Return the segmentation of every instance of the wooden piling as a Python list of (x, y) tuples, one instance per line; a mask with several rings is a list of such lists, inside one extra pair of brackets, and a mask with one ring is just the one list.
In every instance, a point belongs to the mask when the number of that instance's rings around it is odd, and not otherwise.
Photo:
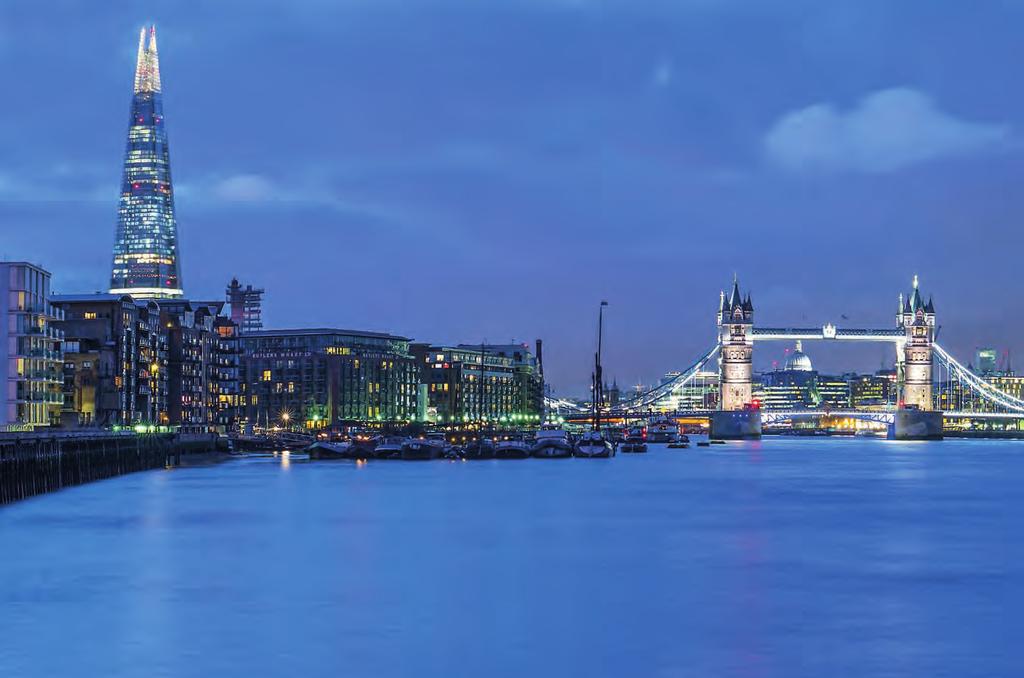
[(165, 467), (180, 462), (182, 453), (214, 451), (216, 436), (206, 435), (183, 438), (171, 433), (62, 433), (0, 434), (0, 505), (63, 488), (134, 472)]

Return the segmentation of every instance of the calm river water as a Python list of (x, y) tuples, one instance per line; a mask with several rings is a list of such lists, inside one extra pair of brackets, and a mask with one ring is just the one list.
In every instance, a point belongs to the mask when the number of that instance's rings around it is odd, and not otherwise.
[(775, 439), (677, 451), (653, 445), (650, 453), (611, 459), (456, 462), (312, 462), (281, 457), (249, 457), (211, 466), (142, 473), (80, 487), (0, 508), (0, 676), (208, 677), (577, 676), (811, 677), (832, 676), (1013, 676), (1024, 672), (1024, 539), (1024, 443), (989, 441), (898, 443), (876, 439)]

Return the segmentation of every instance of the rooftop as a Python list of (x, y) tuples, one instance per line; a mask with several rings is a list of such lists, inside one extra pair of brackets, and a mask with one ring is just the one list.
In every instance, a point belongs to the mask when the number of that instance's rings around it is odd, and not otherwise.
[(337, 335), (387, 339), (402, 341), (411, 341), (408, 338), (387, 333), (334, 328), (298, 328), (296, 329), (286, 329), (264, 330), (253, 332), (248, 332), (242, 335), (244, 339), (255, 338), (265, 338), (272, 337)]
[(132, 301), (133, 299), (130, 295), (122, 294), (98, 293), (90, 293), (88, 294), (54, 294), (49, 297), (50, 303), (64, 303), (89, 302), (93, 303), (108, 302)]

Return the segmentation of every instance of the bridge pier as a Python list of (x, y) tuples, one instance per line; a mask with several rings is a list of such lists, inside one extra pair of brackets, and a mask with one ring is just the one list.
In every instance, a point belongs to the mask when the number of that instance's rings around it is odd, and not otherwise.
[(710, 437), (714, 439), (733, 440), (760, 439), (762, 434), (761, 411), (754, 409), (748, 410), (716, 411), (711, 413), (710, 422)]
[(889, 426), (889, 438), (896, 440), (941, 440), (943, 436), (943, 413), (939, 411), (931, 411), (907, 409), (900, 409), (895, 412), (894, 422)]

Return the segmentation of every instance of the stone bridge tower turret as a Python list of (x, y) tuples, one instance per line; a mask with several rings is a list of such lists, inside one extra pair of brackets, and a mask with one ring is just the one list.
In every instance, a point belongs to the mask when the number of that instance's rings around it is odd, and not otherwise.
[(720, 361), (720, 409), (726, 411), (744, 410), (752, 401), (753, 308), (749, 294), (742, 298), (736, 279), (728, 299), (723, 291), (720, 296), (720, 303), (717, 318), (721, 356)]
[(933, 410), (932, 391), (932, 348), (935, 338), (936, 316), (932, 299), (924, 302), (919, 290), (917, 277), (915, 274), (911, 294), (906, 299), (900, 298), (900, 308), (897, 315), (897, 326), (905, 331), (906, 335), (902, 358), (903, 364), (903, 385), (901, 401), (903, 405), (925, 411)]

